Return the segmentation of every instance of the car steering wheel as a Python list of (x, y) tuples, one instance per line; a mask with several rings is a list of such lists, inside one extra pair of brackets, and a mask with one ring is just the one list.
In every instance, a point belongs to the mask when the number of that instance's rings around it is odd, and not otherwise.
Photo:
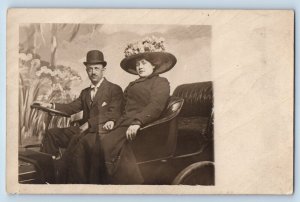
[(53, 109), (41, 106), (40, 104), (36, 103), (35, 103), (31, 105), (31, 109), (34, 109), (41, 110), (48, 113), (52, 116), (58, 116), (69, 117), (71, 116), (67, 114), (67, 113)]

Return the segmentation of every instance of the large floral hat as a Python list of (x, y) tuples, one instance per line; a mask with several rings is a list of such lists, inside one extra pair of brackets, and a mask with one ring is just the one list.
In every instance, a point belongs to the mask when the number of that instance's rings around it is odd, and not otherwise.
[(158, 38), (152, 35), (152, 37), (148, 37), (138, 42), (128, 44), (124, 52), (126, 57), (121, 61), (120, 65), (122, 69), (129, 73), (137, 75), (136, 68), (136, 61), (140, 59), (145, 59), (152, 63), (155, 67), (155, 73), (160, 74), (168, 71), (173, 68), (177, 61), (176, 57), (172, 54), (165, 51), (165, 47), (164, 42), (166, 41), (162, 38)]

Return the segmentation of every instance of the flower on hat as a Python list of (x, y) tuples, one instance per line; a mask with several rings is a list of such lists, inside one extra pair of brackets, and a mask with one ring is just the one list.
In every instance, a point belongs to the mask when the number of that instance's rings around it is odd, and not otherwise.
[(161, 52), (165, 51), (165, 43), (164, 45), (165, 39), (161, 37), (160, 38), (153, 36), (149, 37), (147, 37), (140, 41), (133, 43), (128, 44), (124, 51), (125, 55), (125, 57), (128, 57), (137, 54), (147, 52)]

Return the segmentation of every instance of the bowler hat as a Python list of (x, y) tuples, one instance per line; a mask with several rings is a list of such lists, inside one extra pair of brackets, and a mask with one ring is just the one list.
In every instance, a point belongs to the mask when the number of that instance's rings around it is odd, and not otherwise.
[(92, 50), (88, 52), (86, 58), (86, 62), (82, 62), (84, 63), (84, 65), (98, 64), (102, 64), (104, 68), (107, 64), (107, 63), (104, 59), (103, 53), (101, 51), (97, 50)]

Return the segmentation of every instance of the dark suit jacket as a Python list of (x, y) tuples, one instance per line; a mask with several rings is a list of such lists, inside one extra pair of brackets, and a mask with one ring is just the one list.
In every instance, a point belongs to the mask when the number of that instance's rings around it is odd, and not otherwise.
[(122, 126), (127, 126), (133, 124), (138, 124), (145, 125), (157, 119), (165, 108), (170, 94), (170, 88), (168, 80), (166, 78), (160, 77), (157, 75), (152, 75), (145, 78), (140, 78), (130, 83), (124, 92), (124, 106), (122, 116), (117, 123), (117, 125)]
[(71, 115), (79, 112), (83, 109), (83, 118), (81, 122), (82, 124), (88, 121), (89, 125), (89, 132), (97, 132), (98, 128), (98, 125), (103, 124), (110, 120), (116, 121), (120, 116), (121, 112), (121, 108), (123, 100), (123, 94), (122, 90), (119, 86), (108, 81), (104, 77), (104, 79), (99, 88), (92, 103), (90, 94), (91, 88), (89, 87), (83, 90), (78, 98), (72, 102), (67, 104), (63, 104), (55, 103), (55, 109), (59, 110)]

